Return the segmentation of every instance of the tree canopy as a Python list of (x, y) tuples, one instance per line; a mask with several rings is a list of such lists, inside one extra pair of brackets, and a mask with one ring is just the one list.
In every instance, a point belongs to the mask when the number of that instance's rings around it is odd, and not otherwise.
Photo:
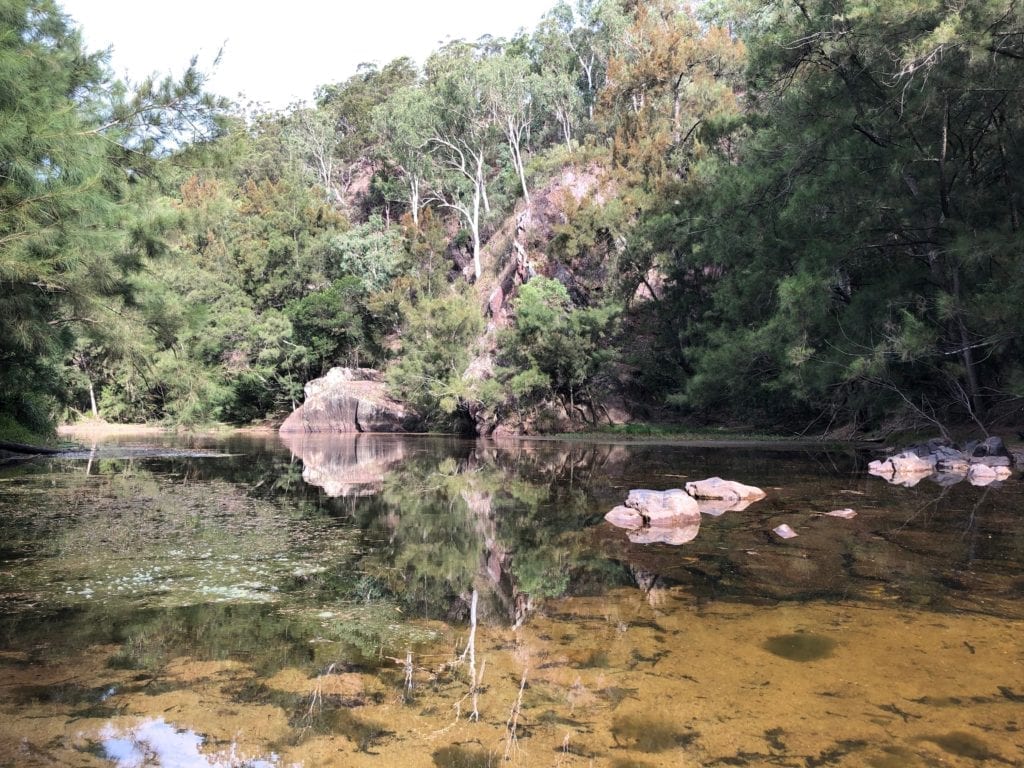
[(1022, 217), (1024, 19), (1015, 3), (999, 0), (960, 4), (869, 0), (559, 1), (532, 32), (444, 44), (420, 66), (405, 57), (320, 87), (315, 103), (252, 115), (208, 94), (193, 62), (178, 78), (119, 83), (51, 0), (10, 0), (0, 12), (0, 431), (36, 430), (87, 411), (108, 419), (191, 423), (279, 418), (299, 401), (304, 383), (335, 365), (382, 367), (394, 394), (418, 406), (433, 428), (520, 429), (594, 421), (615, 403), (647, 418), (745, 424), (778, 429), (871, 431), (924, 424), (994, 426), (1020, 422), (1024, 393)]

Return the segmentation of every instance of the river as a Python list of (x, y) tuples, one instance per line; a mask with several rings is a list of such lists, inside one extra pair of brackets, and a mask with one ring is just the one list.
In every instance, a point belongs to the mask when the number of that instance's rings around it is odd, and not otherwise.
[[(985, 487), (922, 480), (912, 487), (894, 486), (866, 473), (867, 456), (844, 448), (708, 446), (540, 441), (485, 442), (438, 437), (357, 435), (283, 442), (276, 436), (117, 438), (72, 455), (0, 469), (0, 766), (426, 766), (473, 768), (480, 766), (894, 766), (1024, 765), (1024, 485), (1019, 476)], [(709, 510), (690, 542), (646, 543), (602, 519), (634, 488), (669, 489), (712, 475), (759, 486), (768, 496), (744, 509)], [(798, 534), (786, 540), (772, 531), (784, 523)]]

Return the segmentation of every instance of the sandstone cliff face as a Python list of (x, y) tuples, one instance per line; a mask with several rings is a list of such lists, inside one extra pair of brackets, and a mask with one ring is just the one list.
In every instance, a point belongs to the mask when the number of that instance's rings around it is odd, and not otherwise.
[(305, 387), (306, 401), (288, 417), (280, 428), (280, 433), (323, 433), (406, 432), (415, 428), (419, 418), (407, 407), (386, 395), (385, 385), (377, 371), (370, 369), (332, 368), (324, 377), (308, 382)]

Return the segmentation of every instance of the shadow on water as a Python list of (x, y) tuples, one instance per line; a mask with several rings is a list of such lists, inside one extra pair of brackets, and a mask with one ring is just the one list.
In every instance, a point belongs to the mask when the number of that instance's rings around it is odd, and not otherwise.
[(807, 633), (795, 633), (770, 637), (761, 645), (764, 649), (775, 655), (792, 661), (803, 662), (815, 661), (832, 656), (837, 643), (833, 638)]

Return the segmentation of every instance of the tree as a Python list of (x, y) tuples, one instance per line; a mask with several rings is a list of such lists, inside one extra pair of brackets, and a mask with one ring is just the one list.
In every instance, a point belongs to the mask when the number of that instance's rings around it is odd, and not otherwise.
[(1015, 4), (991, 0), (960, 8), (936, 1), (913, 5), (833, 1), (817, 4), (771, 5), (772, 24), (750, 26), (752, 115), (742, 127), (716, 135), (722, 156), (699, 166), (707, 204), (692, 204), (677, 232), (674, 303), (699, 279), (709, 300), (696, 310), (684, 353), (690, 371), (679, 400), (701, 409), (769, 410), (768, 415), (806, 416), (878, 426), (897, 407), (940, 422), (967, 418), (984, 425), (1018, 396), (1023, 327), (1019, 304), (1006, 299), (1020, 290), (1020, 175), (1024, 105), (1019, 87), (1024, 53), (1020, 44), (1021, 12)]
[(389, 368), (387, 379), (390, 389), (398, 398), (415, 406), (428, 423), (450, 427), (457, 420), (462, 403), (459, 396), (463, 391), (462, 377), (470, 361), (473, 344), (483, 330), (484, 321), (476, 300), (469, 295), (469, 289), (464, 287), (449, 293), (423, 299), (405, 309), (406, 322), (401, 335), (402, 346), (396, 362)]
[(386, 161), (395, 166), (404, 179), (406, 190), (406, 203), (414, 224), (418, 226), (424, 197), (424, 184), (429, 171), (426, 148), (432, 135), (437, 104), (426, 89), (419, 87), (407, 87), (395, 91), (387, 101), (377, 107), (374, 112), (374, 127), (383, 149)]
[(548, 392), (568, 398), (570, 408), (574, 408), (581, 396), (593, 403), (596, 386), (615, 358), (612, 337), (615, 331), (619, 310), (613, 305), (584, 309), (574, 308), (565, 287), (558, 281), (543, 277), (535, 277), (522, 286), (514, 304), (515, 320), (513, 328), (501, 342), (501, 355), (503, 362), (512, 364), (508, 381), (514, 396), (531, 393), (535, 395), (545, 392), (540, 383), (546, 379)]
[(541, 22), (534, 36), (545, 69), (550, 72), (572, 72), (577, 80), (589, 118), (593, 119), (598, 95), (604, 84), (608, 64), (619, 42), (622, 31), (627, 23), (627, 17), (619, 0), (577, 0), (576, 5), (560, 0)]
[(0, 413), (42, 429), (53, 417), (54, 407), (70, 396), (57, 374), (80, 329), (93, 324), (103, 324), (131, 289), (127, 278), (160, 244), (145, 224), (145, 191), (162, 157), (190, 138), (206, 139), (217, 133), (216, 111), (224, 105), (202, 93), (203, 78), (192, 63), (179, 81), (149, 78), (133, 87), (110, 80), (104, 55), (85, 51), (79, 35), (52, 0), (13, 0), (0, 6), (0, 284), (0, 372)]
[(533, 73), (528, 59), (507, 52), (486, 61), (482, 78), (484, 90), (483, 97), (492, 121), (504, 137), (514, 169), (520, 182), (524, 200), (528, 206), (530, 201), (525, 171), (523, 155), (529, 140), (540, 90), (540, 78)]
[(484, 99), (487, 87), (481, 60), (473, 46), (457, 40), (430, 57), (427, 63), (427, 79), (437, 107), (436, 120), (426, 146), (433, 161), (429, 201), (458, 213), (468, 228), (472, 239), (474, 271), (477, 280), (481, 274), (480, 258), (482, 214), (490, 211), (486, 188), (488, 161), (494, 150), (495, 141), (493, 120)]

